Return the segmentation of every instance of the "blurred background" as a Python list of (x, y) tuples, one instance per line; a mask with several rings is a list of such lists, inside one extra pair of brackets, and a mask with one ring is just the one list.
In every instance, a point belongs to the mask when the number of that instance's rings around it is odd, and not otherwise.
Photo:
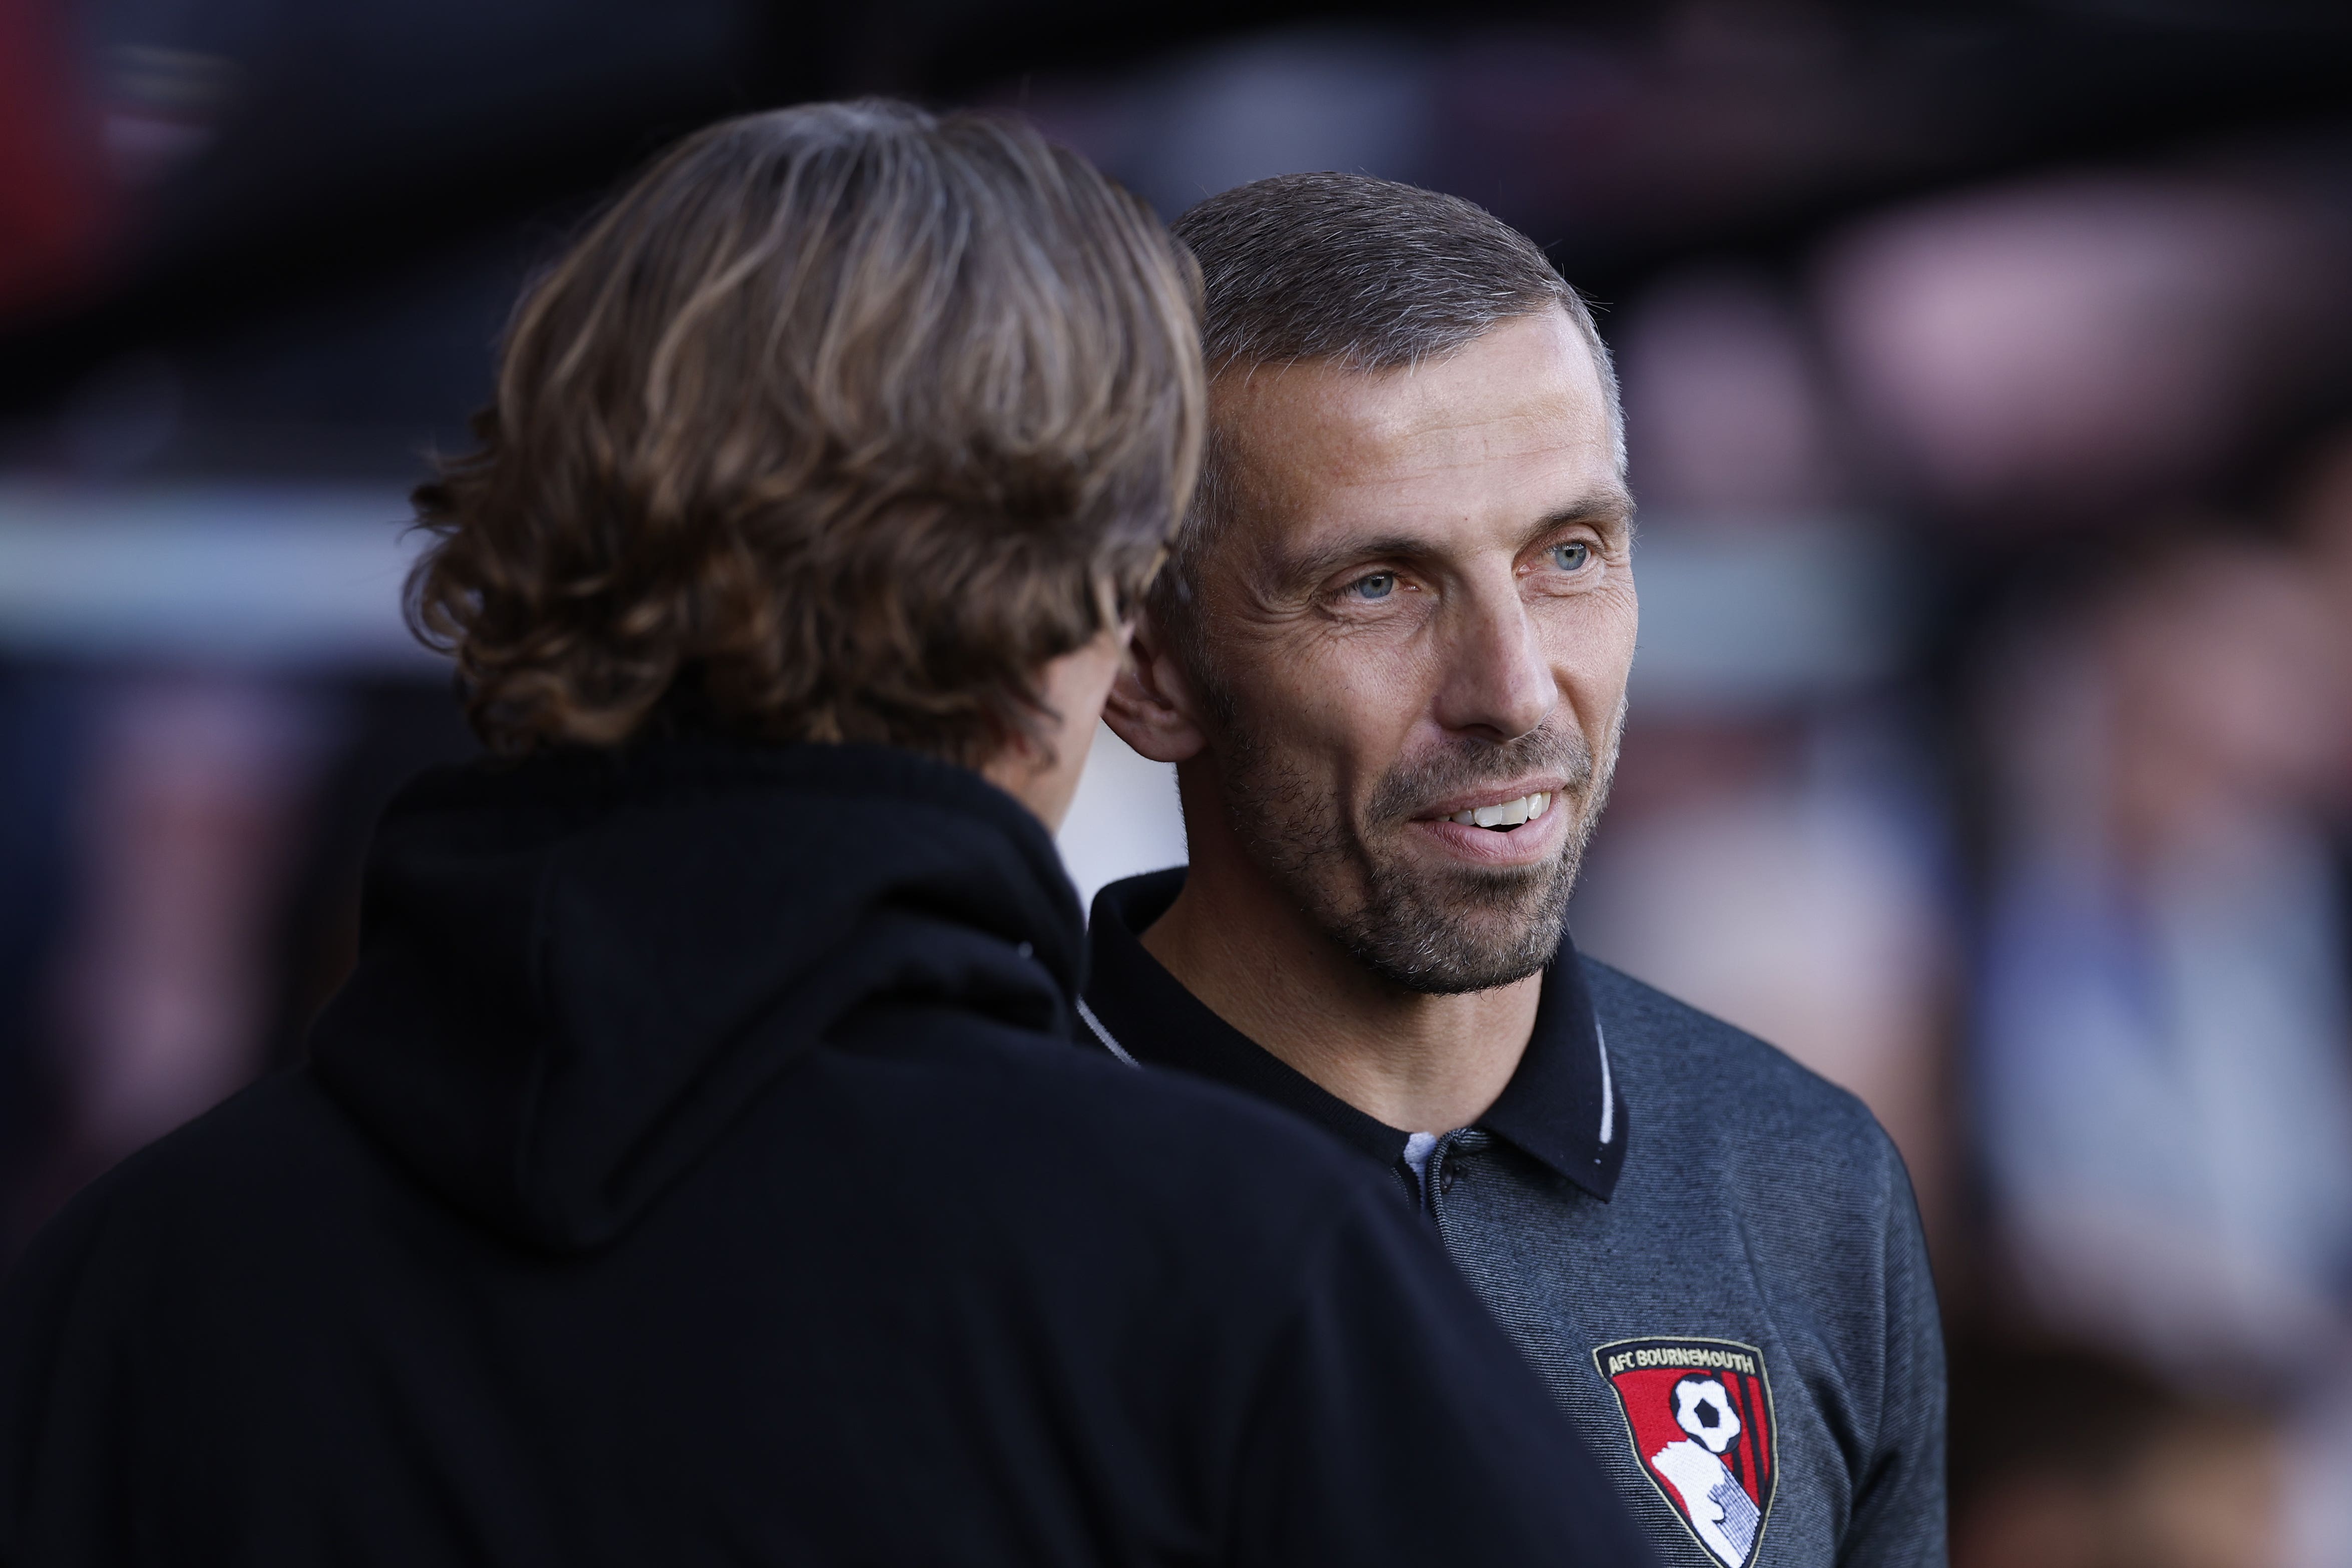
[[(407, 491), (488, 395), (494, 342), (519, 286), (605, 186), (677, 134), (727, 111), (871, 90), (1025, 113), (1172, 215), (1214, 190), (1286, 169), (1360, 169), (1469, 195), (1534, 235), (1600, 307), (1630, 407), (1643, 627), (1621, 779), (1574, 913), (1584, 948), (1763, 1035), (1867, 1100), (1904, 1149), (1927, 1215), (1955, 1359), (1955, 1553), (1960, 1567), (2352, 1563), (2352, 35), (2343, 5), (2267, 0), (2057, 0), (1995, 6), (1809, 3), (1200, 5), (1108, 14), (1068, 0), (887, 0), (827, 8), (741, 0), (0, 0), (0, 1253), (98, 1171), (279, 1062), (352, 959), (357, 875), (373, 815), (413, 770), (470, 753), (443, 668), (401, 630)], [(1105, 737), (1063, 842), (1080, 886), (1182, 858), (1171, 777)]]

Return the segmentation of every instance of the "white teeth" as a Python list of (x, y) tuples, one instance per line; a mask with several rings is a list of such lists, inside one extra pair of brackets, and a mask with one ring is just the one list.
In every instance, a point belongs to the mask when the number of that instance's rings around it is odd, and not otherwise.
[(1454, 814), (1449, 820), (1461, 825), (1492, 828), (1516, 826), (1543, 814), (1551, 799), (1549, 792), (1540, 792), (1496, 805), (1480, 806)]

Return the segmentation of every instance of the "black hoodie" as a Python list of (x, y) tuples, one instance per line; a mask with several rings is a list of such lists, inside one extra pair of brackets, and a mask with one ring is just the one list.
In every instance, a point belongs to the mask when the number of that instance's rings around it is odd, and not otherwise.
[(317, 1026), (307, 1068), (268, 1080), (136, 1157), (80, 1196), (38, 1242), (0, 1302), (0, 1563), (368, 1564), (1633, 1563), (1642, 1557), (1581, 1449), (1395, 1194), (1321, 1136), (1215, 1087), (1137, 1074), (1072, 1047), (1068, 1015), (1082, 958), (1078, 910), (1047, 835), (1019, 805), (968, 773), (877, 749), (672, 743), (427, 776), (388, 811), (373, 851), (359, 969)]

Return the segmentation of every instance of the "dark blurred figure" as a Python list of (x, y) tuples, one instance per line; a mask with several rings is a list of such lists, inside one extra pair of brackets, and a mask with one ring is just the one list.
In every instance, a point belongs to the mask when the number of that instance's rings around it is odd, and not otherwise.
[(2312, 400), (2344, 348), (2340, 239), (2313, 188), (2208, 164), (2197, 173), (2051, 176), (1886, 214), (1832, 246), (1820, 276), (1827, 339), (1880, 488), (1917, 515), (1939, 579), (1931, 653), (1979, 904), (1963, 1083), (1990, 1266), (1975, 1298), (1998, 1332), (2097, 1350), (1982, 1378), (1977, 1415), (2013, 1405), (2012, 1428), (2063, 1433), (2056, 1442), (1955, 1433), (1956, 1557), (1973, 1562), (2341, 1563), (2352, 1558), (2344, 1467), (2352, 1269), (2352, 922), (2336, 853), (2352, 747), (2352, 666), (2323, 525), (2246, 515), (2277, 479), (2247, 475)]
[(2250, 1378), (2264, 1384), (2308, 1367), (2315, 1348), (2343, 1338), (2352, 1304), (2352, 1005), (2347, 1005), (2347, 921), (2331, 869), (2329, 811), (2348, 752), (2338, 632), (2309, 562), (2277, 547), (2232, 538), (2221, 527), (2148, 547), (2082, 609), (2039, 623), (1987, 689), (1988, 719), (2008, 738), (2005, 831), (1984, 983), (1979, 1081), (1992, 1194), (2032, 1311), (2074, 1332), (2106, 1331), (2190, 1384)]
[(1928, 521), (1941, 597), (1938, 671), (1966, 795), (1986, 933), (1969, 1011), (1975, 1134), (2013, 1318), (2113, 1342), (2188, 1385), (2269, 1385), (2341, 1331), (2352, 1267), (2352, 1073), (2342, 908), (2328, 869), (2330, 804), (2349, 743), (2334, 630), (2309, 552), (2273, 543), (2217, 503), (2277, 420), (2301, 406), (2344, 343), (2340, 241), (2312, 186), (2210, 165), (2198, 171), (2048, 175), (1897, 210), (1862, 225), (1830, 247), (1819, 275), (1827, 342), (1880, 486)]
[(92, 683), (71, 826), (79, 880), (64, 934), (51, 1016), (69, 1142), (51, 1175), (66, 1191), (226, 1097), (257, 1072), (275, 1000), (278, 910), (309, 837), (307, 819), (336, 714), (310, 693), (251, 677), (179, 671)]
[[(58, 912), (66, 907), (74, 866), (68, 832), (79, 718), (73, 680), (55, 671), (0, 667), (0, 1193), (13, 1198), (37, 1165), (48, 1123), (42, 1081), (43, 1000), (58, 943)], [(13, 1256), (11, 1205), (0, 1201), (0, 1261)]]
[(8, 1259), (70, 1194), (126, 1155), (226, 1097), (267, 1068), (295, 1061), (304, 1030), (353, 962), (360, 867), (373, 820), (400, 782), (422, 767), (478, 752), (445, 685), (403, 679), (309, 679), (259, 671), (24, 668), (0, 679), (0, 1256)]

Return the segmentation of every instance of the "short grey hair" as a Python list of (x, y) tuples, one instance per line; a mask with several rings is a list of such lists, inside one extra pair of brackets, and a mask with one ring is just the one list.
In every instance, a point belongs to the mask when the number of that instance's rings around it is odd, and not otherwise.
[[(1503, 322), (1558, 308), (1567, 313), (1591, 349), (1604, 392), (1613, 456), (1621, 477), (1625, 467), (1622, 412), (1612, 358), (1586, 303), (1534, 241), (1470, 201), (1403, 184), (1339, 172), (1277, 175), (1234, 187), (1195, 205), (1171, 226), (1199, 262), (1205, 286), (1203, 351), (1212, 378), (1257, 366), (1318, 362), (1365, 374), (1408, 367), (1447, 356)], [(1153, 598), (1154, 608), (1180, 639), (1194, 634), (1191, 611), (1202, 556), (1228, 507), (1230, 450), (1212, 425), (1199, 485)]]

